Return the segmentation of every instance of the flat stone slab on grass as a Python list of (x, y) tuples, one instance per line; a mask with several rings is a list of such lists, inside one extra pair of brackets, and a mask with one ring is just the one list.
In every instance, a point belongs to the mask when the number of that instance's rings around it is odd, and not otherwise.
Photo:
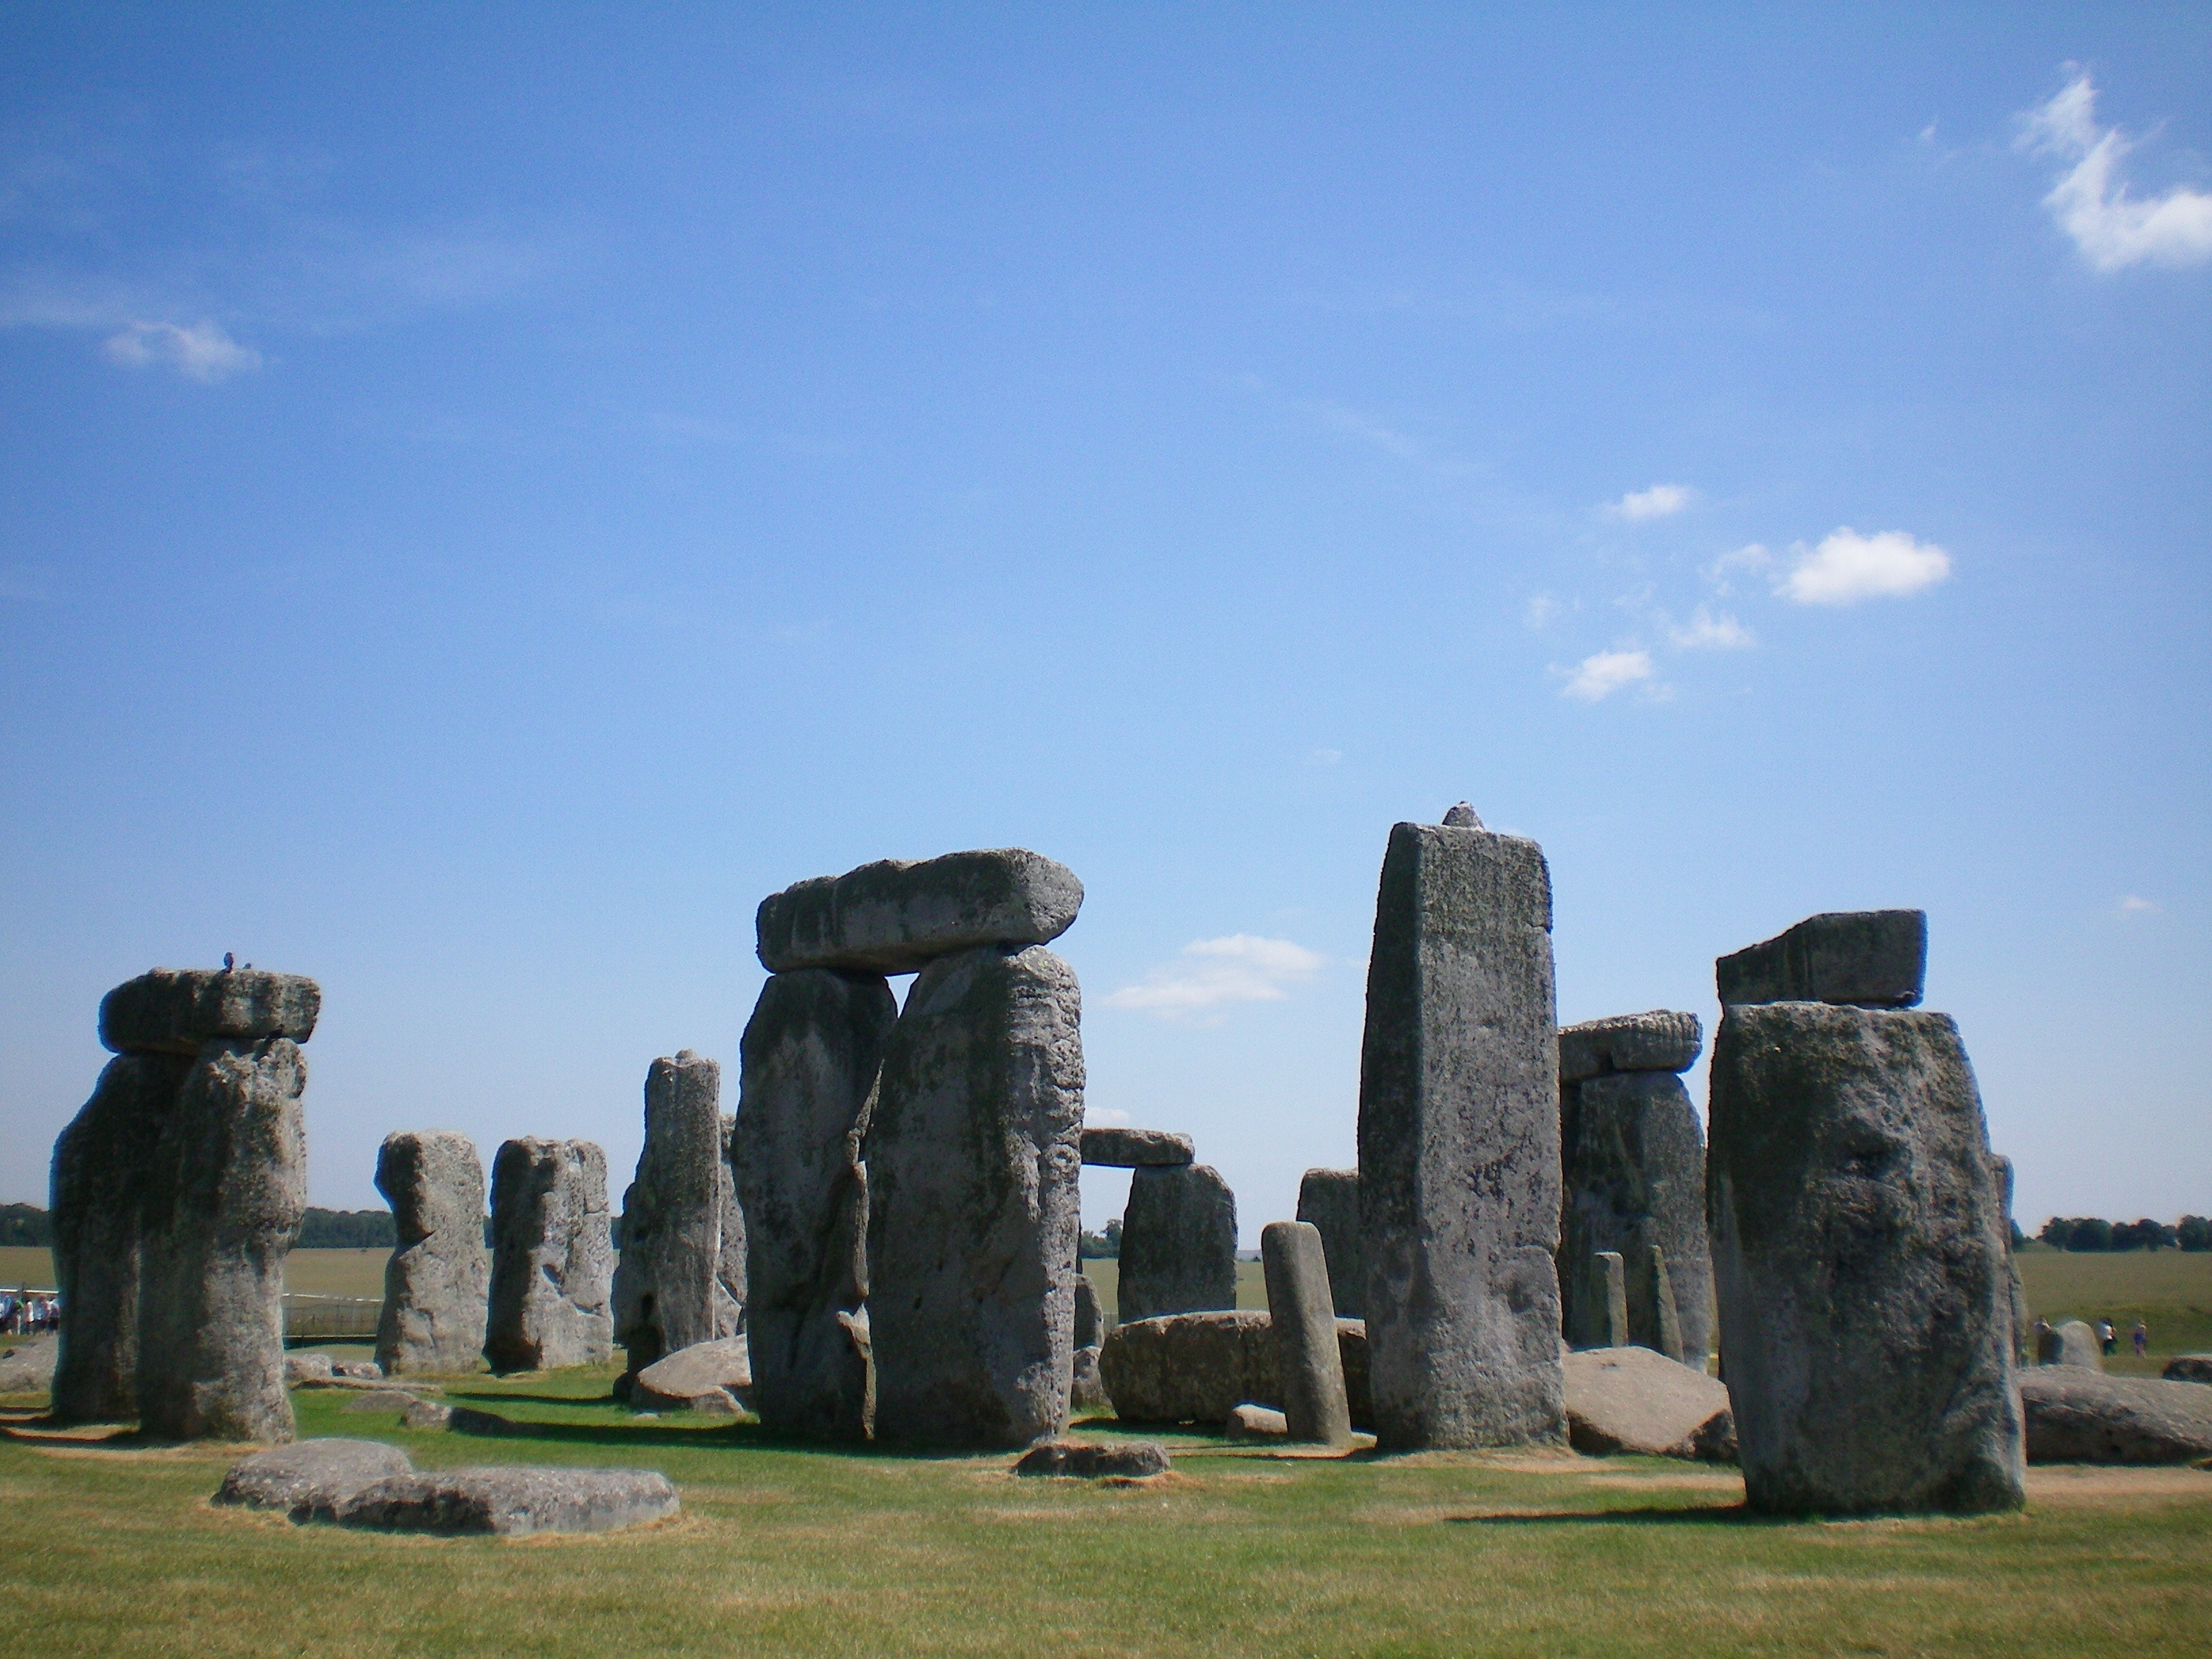
[(757, 957), (772, 973), (811, 969), (890, 975), (915, 972), (939, 957), (986, 945), (1018, 946), (1048, 944), (1072, 926), (1084, 897), (1081, 883), (1067, 867), (1026, 848), (963, 851), (920, 862), (889, 860), (862, 866), (842, 876), (805, 880), (763, 901), (757, 915)]
[(520, 1537), (544, 1533), (601, 1533), (675, 1515), (681, 1507), (677, 1490), (665, 1475), (652, 1470), (489, 1466), (394, 1474), (368, 1486), (339, 1507), (335, 1518), (341, 1526), (362, 1529)]
[(58, 1338), (52, 1333), (35, 1336), (0, 1340), (0, 1395), (35, 1393), (47, 1390), (52, 1381), (58, 1349)]
[(1610, 1072), (1683, 1072), (1694, 1063), (1703, 1047), (1701, 1024), (1694, 1012), (1655, 1010), (1642, 1013), (1605, 1018), (1562, 1028), (1559, 1033), (1560, 1085), (1572, 1085)]
[(1166, 1474), (1170, 1464), (1165, 1449), (1158, 1443), (1139, 1441), (1104, 1443), (1056, 1439), (1040, 1442), (1030, 1448), (1013, 1467), (1016, 1475), (1139, 1480)]
[(319, 1438), (299, 1442), (252, 1455), (232, 1465), (213, 1501), (263, 1510), (283, 1510), (296, 1520), (332, 1514), (342, 1503), (380, 1480), (412, 1473), (412, 1464), (404, 1451), (381, 1443), (346, 1438)]
[[(1196, 1311), (1124, 1323), (1109, 1333), (1099, 1358), (1100, 1376), (1116, 1415), (1126, 1422), (1222, 1424), (1240, 1403), (1272, 1404), (1281, 1398), (1271, 1316), (1261, 1310)], [(1371, 1419), (1367, 1337), (1364, 1322), (1340, 1318), (1335, 1322), (1351, 1420), (1355, 1431), (1367, 1428)]]
[(1645, 1347), (1626, 1346), (1571, 1352), (1563, 1358), (1570, 1444), (1587, 1455), (1628, 1453), (1709, 1461), (1734, 1462), (1735, 1438), (1728, 1389), (1720, 1381)]
[(1287, 1440), (1290, 1432), (1287, 1415), (1282, 1411), (1254, 1403), (1246, 1403), (1236, 1407), (1223, 1426), (1226, 1437), (1235, 1439), (1261, 1440)]
[(2027, 1368), (2018, 1374), (2025, 1418), (2027, 1460), (2032, 1463), (2170, 1464), (2212, 1460), (2212, 1390), (2194, 1382), (2112, 1376), (2064, 1365)]
[(1718, 999), (1723, 1006), (1802, 1001), (1874, 1007), (1911, 1007), (1920, 1002), (1925, 981), (1926, 917), (1923, 911), (1900, 909), (1820, 914), (1801, 921), (1775, 937), (1719, 958), (1715, 965)]
[(1188, 1165), (1194, 1161), (1194, 1146), (1190, 1136), (1165, 1131), (1108, 1127), (1085, 1127), (1081, 1132), (1080, 1153), (1083, 1164), (1097, 1167), (1133, 1168)]
[(418, 1395), (408, 1390), (387, 1387), (382, 1387), (362, 1391), (347, 1402), (343, 1409), (349, 1412), (405, 1411), (418, 1401)]
[(680, 1407), (709, 1394), (749, 1388), (752, 1380), (746, 1339), (743, 1334), (694, 1344), (664, 1357), (636, 1373), (629, 1402), (637, 1410)]
[(180, 970), (157, 969), (116, 987), (101, 1000), (98, 1029), (102, 1044), (114, 1053), (153, 1052), (196, 1055), (204, 1043), (215, 1039), (254, 1040), (281, 1036), (303, 1043), (312, 1036), (319, 1013), (319, 988), (313, 978), (254, 969)]
[(2162, 1373), (2163, 1380), (2212, 1384), (2212, 1353), (2194, 1353), (2177, 1356), (2168, 1362)]

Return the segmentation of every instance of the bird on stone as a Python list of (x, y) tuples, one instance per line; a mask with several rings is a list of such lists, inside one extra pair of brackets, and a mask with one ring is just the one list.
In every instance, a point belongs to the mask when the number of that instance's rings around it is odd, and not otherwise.
[(234, 965), (234, 953), (227, 951), (223, 958), (223, 969), (226, 972), (233, 970)]

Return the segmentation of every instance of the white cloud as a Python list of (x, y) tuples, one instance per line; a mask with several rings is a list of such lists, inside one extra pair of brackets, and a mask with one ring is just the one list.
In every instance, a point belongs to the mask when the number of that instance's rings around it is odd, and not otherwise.
[(1529, 599), (1524, 611), (1524, 625), (1533, 630), (1540, 630), (1546, 627), (1559, 608), (1557, 601), (1549, 594), (1539, 593)]
[(1847, 526), (1837, 529), (1809, 551), (1799, 545), (1795, 563), (1777, 586), (1777, 591), (1798, 604), (1842, 605), (1875, 597), (1905, 597), (1942, 581), (1950, 574), (1950, 555), (1936, 545), (1919, 542), (1908, 533), (1892, 531), (1863, 537)]
[(1764, 544), (1752, 544), (1741, 548), (1722, 555), (1703, 568), (1701, 574), (1718, 594), (1725, 597), (1735, 591), (1730, 577), (1736, 572), (1762, 571), (1771, 566), (1772, 556)]
[(2095, 88), (2087, 75), (2080, 75), (2047, 103), (2026, 115), (2021, 145), (2073, 162), (2044, 201), (2055, 220), (2094, 269), (2107, 273), (2142, 263), (2183, 266), (2212, 259), (2212, 196), (2179, 184), (2154, 199), (2132, 198), (2125, 180), (2118, 177), (2118, 163), (2133, 146), (2118, 128), (2100, 128), (2094, 116)]
[(1600, 652), (1583, 659), (1571, 673), (1560, 695), (1594, 703), (1626, 686), (1651, 680), (1654, 667), (1648, 653), (1641, 649)]
[(104, 342), (103, 351), (111, 362), (130, 368), (167, 367), (191, 379), (210, 384), (262, 366), (260, 353), (234, 340), (216, 322), (204, 321), (187, 328), (167, 323), (136, 322)]
[(1696, 497), (1695, 489), (1678, 484), (1660, 483), (1641, 491), (1632, 491), (1604, 509), (1608, 514), (1632, 521), (1665, 517), (1680, 512), (1692, 503)]
[(1343, 760), (1343, 751), (1334, 748), (1318, 747), (1310, 751), (1307, 759), (1308, 764), (1320, 766), (1335, 766)]
[(2153, 902), (2136, 895), (2130, 894), (2119, 899), (2116, 907), (2117, 914), (2124, 919), (2161, 914), (2161, 908)]
[(1170, 1020), (1200, 1016), (1231, 1004), (1286, 1000), (1291, 985), (1310, 978), (1325, 964), (1326, 958), (1291, 942), (1239, 933), (1224, 938), (1196, 940), (1182, 948), (1182, 960), (1153, 969), (1141, 984), (1122, 988), (1103, 999), (1108, 1006), (1147, 1012)]
[(1755, 636), (1733, 617), (1725, 613), (1715, 615), (1702, 605), (1696, 609), (1687, 627), (1668, 627), (1669, 641), (1679, 649), (1747, 649), (1756, 644)]

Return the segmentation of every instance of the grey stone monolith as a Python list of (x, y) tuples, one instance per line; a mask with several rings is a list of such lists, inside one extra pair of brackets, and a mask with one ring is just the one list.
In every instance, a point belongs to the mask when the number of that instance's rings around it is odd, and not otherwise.
[(866, 1145), (869, 1174), (869, 1311), (877, 1376), (877, 1439), (913, 1446), (1017, 1447), (1065, 1429), (1068, 1413), (1079, 1202), (1079, 1139), (1084, 1081), (1079, 993), (1074, 970), (1046, 948), (992, 946), (933, 961), (917, 978), (885, 1049), (877, 1106)]
[(612, 1254), (604, 1152), (595, 1142), (530, 1138), (506, 1141), (495, 1158), (491, 1188), (492, 1262), (484, 1356), (495, 1371), (510, 1372), (603, 1363), (613, 1354), (610, 1279)]
[(862, 974), (914, 973), (937, 958), (975, 948), (1048, 943), (1072, 926), (1083, 900), (1082, 884), (1067, 867), (1025, 848), (963, 851), (919, 862), (888, 860), (860, 866), (842, 876), (806, 880), (763, 900), (757, 915), (757, 955), (772, 974), (815, 968)]
[(1819, 914), (1796, 923), (1778, 935), (1718, 959), (1715, 967), (1718, 1000), (1725, 1006), (1790, 1001), (1809, 1001), (1872, 1007), (1907, 1007), (1917, 1005), (1923, 993), (1926, 953), (1926, 917), (1921, 910), (1899, 909)]
[(1358, 1139), (1366, 1322), (1376, 1436), (1386, 1449), (1556, 1443), (1565, 1433), (1559, 1287), (1554, 1261), (1560, 1215), (1558, 1069), (1548, 871), (1534, 842), (1474, 828), (1401, 823), (1392, 829), (1380, 883), (1363, 1047)]
[(2055, 1328), (2045, 1327), (2041, 1335), (2037, 1361), (2039, 1365), (2070, 1367), (2102, 1372), (2105, 1365), (2094, 1328), (2081, 1320), (2070, 1320)]
[(1189, 1164), (1172, 1167), (1145, 1166), (1133, 1170), (1121, 1233), (1117, 1305), (1121, 1321), (1236, 1306), (1237, 1225), (1234, 1194), (1211, 1165)]
[(1982, 1511), (2018, 1508), (2023, 1500), (2022, 1415), (2014, 1389), (2006, 1231), (1978, 1089), (1955, 1024), (1947, 1015), (1793, 1001), (1725, 1008), (1712, 1059), (1709, 1199), (1723, 1358), (1750, 1504), (1765, 1512)]
[(301, 1103), (307, 1068), (297, 1042), (281, 1037), (207, 1041), (185, 1079), (156, 1151), (143, 1253), (136, 1391), (141, 1431), (161, 1438), (286, 1442), (294, 1437), (294, 1419), (285, 1382), (283, 1315), (285, 1262), (307, 1209), (307, 1163)]
[(634, 1376), (665, 1354), (734, 1336), (742, 1327), (744, 1287), (741, 1267), (734, 1284), (729, 1279), (732, 1254), (723, 1237), (726, 1225), (742, 1229), (742, 1213), (733, 1200), (717, 1064), (687, 1049), (653, 1062), (645, 1085), (643, 1139), (634, 1179), (624, 1194), (621, 1243), (611, 1286), (614, 1338), (626, 1351), (626, 1374)]
[(1194, 1159), (1194, 1149), (1190, 1136), (1171, 1132), (1108, 1126), (1084, 1128), (1079, 1148), (1085, 1165), (1132, 1168), (1190, 1164)]
[(1352, 1443), (1352, 1430), (1324, 1246), (1320, 1231), (1309, 1222), (1271, 1222), (1261, 1230), (1261, 1248), (1281, 1405), (1290, 1439), (1346, 1448)]
[(389, 1375), (467, 1372), (481, 1364), (487, 1329), (489, 1254), (484, 1243), (487, 1181), (471, 1139), (458, 1131), (394, 1132), (380, 1146), (374, 1180), (393, 1214), (398, 1244), (387, 1263), (375, 1351), (376, 1363)]
[(1100, 1346), (1103, 1342), (1106, 1328), (1102, 1306), (1087, 1274), (1079, 1272), (1075, 1284), (1075, 1299), (1072, 1341), (1078, 1350)]
[(1336, 1315), (1348, 1318), (1363, 1318), (1364, 1277), (1361, 1252), (1358, 1174), (1358, 1170), (1316, 1168), (1305, 1170), (1300, 1187), (1295, 1218), (1315, 1225), (1322, 1235)]
[(2011, 1343), (2016, 1366), (2034, 1363), (2033, 1336), (2028, 1303), (2012, 1242), (2016, 1230), (2013, 1218), (2014, 1170), (2010, 1159), (2001, 1156), (1991, 1158), (2000, 1192), (2007, 1243), (2007, 1263), (2012, 1326)]
[[(1571, 1265), (1598, 1251), (1619, 1251), (1634, 1275), (1645, 1249), (1655, 1245), (1664, 1253), (1679, 1319), (1680, 1358), (1701, 1366), (1711, 1341), (1711, 1259), (1704, 1201), (1705, 1149), (1696, 1112), (1680, 1078), (1665, 1071), (1622, 1071), (1589, 1077), (1563, 1091), (1562, 1132), (1566, 1197), (1562, 1220), (1560, 1261)], [(1566, 1327), (1574, 1346), (1595, 1346), (1605, 1311), (1582, 1305), (1582, 1280), (1563, 1267)], [(1650, 1301), (1632, 1297), (1628, 1340), (1664, 1352)]]
[(183, 1056), (155, 1053), (119, 1054), (105, 1066), (90, 1098), (55, 1142), (51, 1174), (52, 1261), (62, 1310), (58, 1348), (51, 1389), (51, 1415), (64, 1423), (127, 1420), (135, 1416), (143, 1232), (148, 1205), (157, 1191), (155, 1152), (192, 1060)]
[[(1662, 1247), (1648, 1243), (1627, 1260), (1626, 1296), (1629, 1342), (1650, 1348), (1678, 1363), (1685, 1363), (1686, 1352), (1670, 1270)], [(1697, 1369), (1702, 1370), (1705, 1355), (1701, 1351), (1696, 1354)]]
[(115, 988), (103, 999), (98, 1019), (101, 1043), (115, 1053), (167, 1053), (197, 1058), (204, 1044), (220, 1039), (246, 1041), (282, 1036), (303, 1044), (312, 1035), (319, 1014), (320, 988), (311, 977), (246, 969), (155, 969)]
[(730, 1147), (749, 1243), (747, 1334), (753, 1379), (750, 1403), (764, 1425), (780, 1432), (834, 1441), (863, 1441), (872, 1431), (875, 1397), (866, 1316), (867, 1173), (861, 1152), (884, 1050), (899, 1011), (884, 977), (802, 970), (773, 975), (766, 982), (741, 1040), (741, 1098)]
[(1583, 1317), (1580, 1326), (1565, 1333), (1570, 1346), (1579, 1348), (1614, 1347), (1630, 1346), (1625, 1262), (1618, 1251), (1595, 1251), (1585, 1256), (1583, 1271), (1586, 1292), (1577, 1299)]

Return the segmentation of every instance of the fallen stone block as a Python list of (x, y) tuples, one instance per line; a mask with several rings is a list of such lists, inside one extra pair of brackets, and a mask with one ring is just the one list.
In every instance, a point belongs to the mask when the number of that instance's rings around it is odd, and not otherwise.
[[(1271, 1316), (1259, 1310), (1216, 1310), (1170, 1316), (1115, 1327), (1100, 1352), (1100, 1374), (1117, 1417), (1131, 1422), (1220, 1424), (1240, 1402), (1279, 1406), (1280, 1396)], [(1336, 1328), (1350, 1419), (1354, 1430), (1366, 1430), (1371, 1421), (1368, 1343), (1364, 1322), (1338, 1319)]]
[(718, 1388), (694, 1397), (689, 1402), (688, 1409), (695, 1414), (721, 1419), (736, 1419), (743, 1414), (742, 1402), (728, 1388)]
[(2169, 1361), (2162, 1373), (2163, 1380), (2187, 1382), (2203, 1384), (2212, 1384), (2212, 1353), (2197, 1353), (2177, 1356)]
[(2103, 1375), (2070, 1365), (2027, 1368), (2019, 1373), (2019, 1389), (2025, 1416), (2027, 1460), (2032, 1463), (2166, 1464), (2193, 1462), (2212, 1456), (2212, 1390), (2197, 1382)]
[(1099, 1443), (1054, 1439), (1039, 1442), (1030, 1448), (1014, 1466), (1014, 1474), (1024, 1476), (1044, 1475), (1094, 1479), (1143, 1480), (1167, 1473), (1170, 1461), (1164, 1447), (1152, 1441)]
[(803, 881), (763, 901), (757, 915), (757, 955), (772, 974), (812, 968), (885, 975), (915, 972), (936, 958), (983, 946), (1016, 947), (1049, 943), (1073, 925), (1083, 899), (1082, 884), (1066, 866), (1024, 848), (963, 851), (920, 862), (890, 860), (865, 865), (842, 876)]
[(1816, 914), (1771, 939), (1717, 959), (1716, 969), (1719, 1000), (1723, 1006), (1802, 1001), (1880, 1008), (1911, 1007), (1919, 1003), (1923, 991), (1927, 937), (1925, 913), (1919, 910), (1897, 910)]
[(681, 1508), (677, 1489), (657, 1470), (519, 1467), (477, 1467), (392, 1475), (367, 1486), (338, 1506), (334, 1518), (342, 1526), (362, 1529), (519, 1537), (544, 1533), (600, 1533), (673, 1516)]
[(1222, 1427), (1225, 1436), (1232, 1439), (1254, 1440), (1287, 1440), (1290, 1435), (1289, 1420), (1285, 1412), (1249, 1402), (1234, 1407)]
[(499, 1437), (516, 1431), (520, 1425), (514, 1421), (496, 1413), (462, 1406), (452, 1406), (447, 1411), (444, 1425), (450, 1432), (477, 1437)]
[(1107, 1127), (1085, 1127), (1081, 1131), (1080, 1149), (1082, 1164), (1096, 1167), (1136, 1168), (1186, 1165), (1194, 1162), (1194, 1146), (1190, 1136), (1165, 1131)]
[(1626, 1453), (1717, 1462), (1735, 1461), (1735, 1436), (1728, 1389), (1719, 1381), (1646, 1348), (1626, 1346), (1572, 1352), (1563, 1359), (1570, 1445), (1588, 1455)]
[(1683, 1072), (1694, 1063), (1702, 1049), (1702, 1027), (1696, 1014), (1685, 1012), (1655, 1010), (1642, 1013), (1609, 1017), (1561, 1028), (1559, 1033), (1559, 1081), (1563, 1088), (1610, 1072)]
[(404, 1412), (417, 1401), (419, 1396), (409, 1391), (392, 1388), (380, 1388), (360, 1392), (349, 1401), (343, 1409), (356, 1413), (377, 1412)]
[(455, 1408), (442, 1402), (418, 1399), (411, 1400), (403, 1413), (403, 1425), (410, 1429), (421, 1430), (449, 1429)]
[(678, 1409), (701, 1397), (724, 1390), (741, 1390), (750, 1386), (751, 1377), (746, 1339), (743, 1334), (694, 1344), (664, 1357), (635, 1374), (628, 1402), (636, 1410)]
[(50, 1334), (0, 1341), (0, 1395), (27, 1394), (46, 1391), (51, 1387), (56, 1368), (58, 1343), (55, 1335)]
[(2039, 1334), (2037, 1361), (2039, 1367), (2060, 1366), (2103, 1372), (2103, 1355), (2094, 1328), (2083, 1321), (2069, 1321), (2055, 1328), (2045, 1328)]
[(289, 1385), (296, 1386), (328, 1382), (335, 1375), (332, 1361), (326, 1353), (289, 1353), (284, 1361), (285, 1380)]
[(315, 981), (304, 976), (251, 969), (179, 970), (156, 969), (115, 988), (102, 1000), (99, 1018), (100, 1041), (112, 1052), (197, 1055), (203, 1045), (213, 1040), (255, 1041), (278, 1036), (304, 1043), (313, 1034), (319, 1012), (319, 989)]
[(375, 1382), (382, 1381), (385, 1374), (381, 1367), (373, 1361), (334, 1361), (331, 1368), (333, 1376), (355, 1381)]
[(295, 1519), (305, 1519), (319, 1510), (327, 1513), (377, 1481), (412, 1472), (411, 1462), (402, 1450), (381, 1443), (346, 1438), (319, 1438), (299, 1442), (251, 1455), (232, 1464), (214, 1498), (215, 1503), (286, 1511)]

